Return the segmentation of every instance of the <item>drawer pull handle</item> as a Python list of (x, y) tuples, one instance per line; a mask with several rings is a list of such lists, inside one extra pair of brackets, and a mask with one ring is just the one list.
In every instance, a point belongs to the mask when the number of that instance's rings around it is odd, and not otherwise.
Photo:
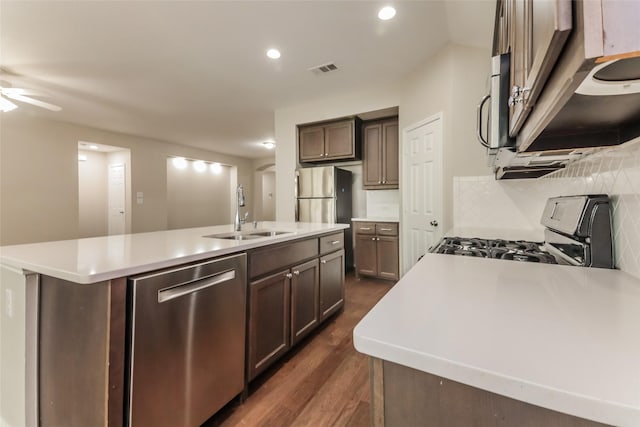
[(364, 230), (368, 231), (372, 229), (369, 227), (360, 227), (359, 230)]
[(381, 228), (380, 231), (394, 231), (390, 228)]
[(331, 241), (330, 244), (333, 245), (340, 243), (340, 240), (333, 240), (335, 241)]

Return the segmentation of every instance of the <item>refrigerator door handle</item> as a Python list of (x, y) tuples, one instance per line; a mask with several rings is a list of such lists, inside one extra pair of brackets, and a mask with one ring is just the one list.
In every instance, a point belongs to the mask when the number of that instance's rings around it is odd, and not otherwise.
[(299, 198), (298, 200), (299, 194), (299, 171), (295, 171), (294, 185), (295, 209), (294, 215), (295, 219), (295, 222), (299, 222)]

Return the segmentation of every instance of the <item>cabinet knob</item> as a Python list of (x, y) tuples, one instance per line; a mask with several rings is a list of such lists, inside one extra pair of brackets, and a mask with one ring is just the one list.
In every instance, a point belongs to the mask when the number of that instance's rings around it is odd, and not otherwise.
[(289, 279), (290, 279), (294, 276), (290, 273), (286, 273), (284, 276)]
[(328, 155), (328, 153), (324, 153), (324, 156), (327, 157)]
[(438, 226), (438, 222), (436, 220), (432, 220), (430, 223), (430, 225), (436, 227)]
[(382, 181), (380, 180), (379, 179), (378, 184), (382, 184)]
[(297, 276), (301, 275), (300, 274), (300, 271), (296, 270), (292, 272), (294, 273), (293, 274)]
[(327, 262), (327, 260), (321, 260), (322, 265), (323, 264), (326, 264)]
[(376, 237), (372, 237), (371, 240), (374, 241), (376, 240)]
[(386, 180), (384, 180), (383, 179), (382, 184), (386, 184)]

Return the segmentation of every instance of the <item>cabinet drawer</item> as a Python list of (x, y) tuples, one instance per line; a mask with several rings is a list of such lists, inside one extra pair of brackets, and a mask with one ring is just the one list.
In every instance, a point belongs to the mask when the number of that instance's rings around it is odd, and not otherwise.
[(249, 253), (249, 277), (256, 277), (274, 270), (285, 268), (308, 259), (318, 256), (318, 238), (304, 240), (285, 244), (278, 246), (270, 246), (264, 249), (260, 249)]
[(376, 225), (375, 223), (367, 222), (356, 222), (354, 223), (355, 233), (358, 234), (371, 234), (371, 235), (375, 234), (376, 230)]
[(396, 223), (377, 223), (376, 226), (376, 231), (377, 235), (386, 236), (397, 236), (398, 234), (398, 224)]
[(320, 256), (343, 248), (344, 246), (344, 233), (342, 232), (337, 233), (326, 236), (320, 238)]

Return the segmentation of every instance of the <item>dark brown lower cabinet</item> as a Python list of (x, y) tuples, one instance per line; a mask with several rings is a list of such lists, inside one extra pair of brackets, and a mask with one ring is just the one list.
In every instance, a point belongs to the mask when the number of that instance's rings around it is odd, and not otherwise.
[(605, 427), (603, 424), (537, 406), (401, 365), (375, 358), (370, 358), (371, 404), (371, 425), (375, 427), (390, 426), (483, 426), (506, 427), (516, 426), (529, 427), (547, 426), (562, 427)]
[(318, 325), (320, 319), (318, 307), (319, 291), (319, 264), (317, 259), (313, 260), (291, 268), (291, 345), (295, 344), (314, 328)]
[(302, 339), (328, 317), (339, 310), (344, 305), (344, 265), (345, 261), (344, 240), (342, 233), (333, 233), (316, 238), (305, 239), (248, 252), (249, 290), (249, 305), (247, 365), (247, 382), (252, 380)]
[(358, 275), (372, 276), (390, 280), (395, 280), (399, 279), (399, 250), (398, 223), (384, 223), (354, 222), (355, 238), (355, 255), (356, 271)]
[(344, 272), (345, 250), (340, 251), (324, 256), (320, 258), (320, 320), (323, 320), (339, 310), (344, 304)]
[(398, 237), (379, 236), (376, 241), (377, 247), (376, 259), (378, 268), (377, 275), (382, 278), (394, 280), (398, 280), (399, 262), (399, 242)]
[(264, 278), (250, 283), (249, 347), (249, 362), (248, 377), (252, 379), (288, 350), (291, 344), (290, 337), (290, 289), (289, 268), (275, 273)]

